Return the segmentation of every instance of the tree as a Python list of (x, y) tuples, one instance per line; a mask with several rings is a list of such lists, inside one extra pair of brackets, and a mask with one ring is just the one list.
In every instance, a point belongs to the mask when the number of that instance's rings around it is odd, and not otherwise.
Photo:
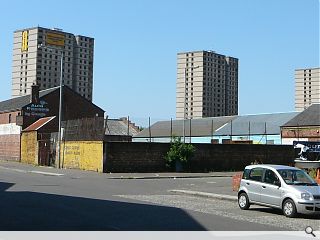
[(165, 157), (166, 162), (166, 166), (171, 169), (177, 168), (175, 167), (180, 164), (183, 166), (185, 166), (189, 159), (193, 156), (195, 151), (195, 147), (191, 144), (188, 144), (181, 142), (181, 137), (173, 137), (170, 148)]

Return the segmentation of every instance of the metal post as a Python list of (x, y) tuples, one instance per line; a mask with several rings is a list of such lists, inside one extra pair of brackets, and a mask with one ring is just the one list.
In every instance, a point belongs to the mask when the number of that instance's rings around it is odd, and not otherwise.
[(232, 142), (233, 129), (233, 124), (232, 126), (233, 121), (231, 119), (231, 135), (230, 138)]
[(213, 120), (212, 118), (211, 125), (211, 140), (213, 140)]
[(149, 141), (151, 144), (151, 131), (150, 120), (150, 116), (149, 118)]
[(249, 139), (248, 140), (250, 141), (251, 127), (250, 122), (249, 120), (249, 125), (248, 123), (249, 127), (249, 130), (248, 128), (249, 134)]
[(61, 51), (61, 57), (60, 74), (60, 83), (59, 100), (59, 115), (58, 138), (58, 168), (62, 167), (61, 166), (61, 132), (61, 128), (62, 110), (62, 90), (63, 72), (63, 62), (64, 54), (62, 50)]
[(129, 124), (130, 124), (129, 120), (130, 122), (129, 117), (128, 115), (127, 122), (127, 129), (128, 143), (129, 141), (129, 137), (130, 133), (129, 128), (130, 127)]
[(170, 137), (172, 143), (172, 119), (171, 117), (170, 124)]
[(183, 116), (183, 141), (185, 144), (185, 121), (186, 109), (185, 111), (186, 107), (186, 85), (187, 79), (186, 75), (187, 73), (187, 69), (185, 66), (184, 73), (184, 100), (183, 109), (184, 107)]
[(191, 121), (192, 121), (190, 117), (190, 132), (189, 130), (190, 136), (190, 144), (192, 141), (192, 132), (191, 128), (192, 126)]
[(266, 143), (267, 145), (267, 123), (265, 121), (265, 133)]
[[(58, 137), (57, 141), (58, 159), (58, 168), (61, 168), (61, 141), (62, 135), (61, 131), (62, 113), (62, 96), (63, 76), (63, 69), (64, 57), (64, 53), (62, 49), (60, 49), (61, 52), (60, 57), (61, 55), (60, 64), (60, 75), (59, 94), (59, 110), (58, 129)], [(51, 51), (55, 49), (56, 48), (51, 48), (41, 44), (42, 45), (38, 45), (38, 48), (42, 48), (51, 50)]]

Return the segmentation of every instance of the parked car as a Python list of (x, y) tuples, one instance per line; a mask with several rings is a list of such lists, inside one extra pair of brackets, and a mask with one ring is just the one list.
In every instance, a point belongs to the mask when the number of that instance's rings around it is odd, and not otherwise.
[(293, 217), (297, 215), (297, 213), (308, 214), (320, 214), (320, 186), (304, 171), (298, 168), (279, 165), (253, 165), (247, 166), (244, 170), (238, 193), (238, 203), (240, 208), (244, 210), (248, 209), (251, 204), (255, 204), (265, 206), (281, 209), (286, 217)]

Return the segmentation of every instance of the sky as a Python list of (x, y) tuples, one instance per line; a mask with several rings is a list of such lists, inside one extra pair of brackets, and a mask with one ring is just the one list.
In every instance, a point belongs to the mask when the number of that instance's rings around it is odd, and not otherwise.
[(239, 59), (239, 115), (265, 113), (288, 112), (294, 111), (294, 70), (298, 68), (319, 67), (319, 0), (163, 0), (159, 1), (145, 0), (121, 0), (61, 1), (16, 0), (14, 1), (1, 1), (0, 42), (0, 101), (11, 98), (11, 75), (13, 32), (18, 29), (38, 26), (50, 28), (60, 28), (67, 32), (95, 38), (93, 102), (105, 110), (109, 118), (128, 117), (143, 126), (150, 116), (153, 121), (175, 119), (177, 52), (209, 50)]

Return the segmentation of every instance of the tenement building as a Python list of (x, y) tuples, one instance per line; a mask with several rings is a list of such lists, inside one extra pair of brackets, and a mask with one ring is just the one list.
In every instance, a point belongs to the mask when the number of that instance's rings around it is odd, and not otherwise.
[(191, 52), (178, 53), (177, 58), (177, 71), (176, 94), (176, 119), (190, 119), (208, 117), (238, 115), (238, 59), (213, 52), (214, 51), (195, 51)]
[(314, 68), (296, 69), (295, 72), (295, 110), (298, 111), (302, 111), (307, 108), (311, 105), (313, 104), (320, 103), (320, 68), (318, 67), (319, 68)]
[[(39, 86), (41, 91), (42, 90), (60, 85), (61, 69), (62, 71), (62, 85), (66, 85), (90, 101), (92, 100), (93, 78), (93, 66), (94, 44), (94, 39), (89, 37), (82, 36), (64, 32), (60, 29), (50, 29), (39, 27), (35, 27), (14, 31), (13, 50), (12, 79), (12, 97), (17, 97), (31, 94), (31, 87), (34, 83)], [(61, 62), (61, 56), (63, 61)]]

